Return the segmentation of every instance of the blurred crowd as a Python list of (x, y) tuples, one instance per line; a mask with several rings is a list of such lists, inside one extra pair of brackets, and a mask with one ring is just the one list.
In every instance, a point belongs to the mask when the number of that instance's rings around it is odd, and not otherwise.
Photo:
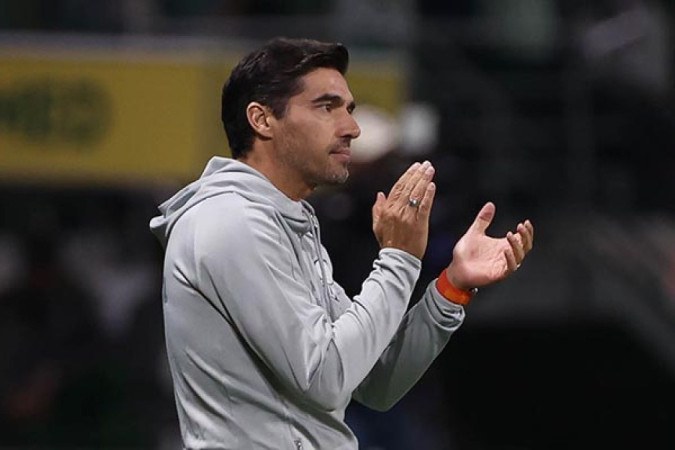
[(32, 0), (18, 2), (10, 0), (1, 0), (0, 5), (0, 27), (8, 29), (51, 31), (70, 31), (104, 33), (112, 33), (156, 30), (157, 26), (150, 22), (164, 18), (215, 17), (259, 15), (310, 14), (329, 12), (331, 3), (327, 0), (310, 1), (306, 0), (297, 0), (280, 2), (267, 0), (196, 0), (192, 1), (174, 0)]
[(0, 219), (0, 258), (2, 270), (0, 277), (0, 429), (2, 446), (19, 446), (72, 448), (76, 446), (93, 448), (116, 447), (157, 448), (167, 422), (174, 427), (174, 407), (163, 348), (160, 293), (161, 286), (160, 253), (147, 236), (147, 219), (151, 206), (150, 198), (138, 193), (115, 190), (71, 189), (46, 191), (39, 188), (4, 186), (0, 195), (3, 207)]

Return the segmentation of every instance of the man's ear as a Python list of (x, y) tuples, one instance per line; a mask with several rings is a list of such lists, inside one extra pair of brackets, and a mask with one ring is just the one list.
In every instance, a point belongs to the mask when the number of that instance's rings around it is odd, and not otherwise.
[(271, 110), (265, 106), (257, 102), (252, 102), (247, 105), (246, 113), (248, 121), (254, 132), (265, 138), (272, 138), (272, 130), (270, 126), (272, 115)]

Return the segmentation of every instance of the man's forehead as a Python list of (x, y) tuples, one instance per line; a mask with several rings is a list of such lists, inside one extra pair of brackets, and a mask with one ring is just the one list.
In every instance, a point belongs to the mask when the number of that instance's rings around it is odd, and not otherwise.
[(331, 68), (318, 68), (306, 74), (301, 78), (302, 82), (302, 90), (298, 95), (314, 97), (326, 94), (337, 95), (348, 101), (354, 100), (350, 91), (346, 80), (340, 72)]

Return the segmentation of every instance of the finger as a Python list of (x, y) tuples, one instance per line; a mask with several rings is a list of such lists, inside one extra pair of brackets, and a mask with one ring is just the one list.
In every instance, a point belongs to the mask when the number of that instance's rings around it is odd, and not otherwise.
[(435, 170), (431, 164), (426, 161), (420, 168), (415, 176), (411, 178), (411, 182), (417, 180), (410, 193), (408, 200), (412, 199), (416, 199), (421, 201), (425, 195), (428, 187), (434, 175)]
[(402, 197), (404, 192), (404, 188), (407, 183), (409, 178), (417, 171), (420, 166), (420, 162), (416, 162), (411, 165), (397, 181), (394, 185), (390, 191), (388, 198), (395, 200)]
[(418, 218), (424, 221), (429, 218), (434, 199), (435, 197), (436, 187), (435, 183), (431, 182), (427, 185), (425, 192), (418, 209)]
[(521, 239), (522, 244), (525, 254), (526, 254), (531, 250), (533, 245), (532, 241), (532, 237), (528, 228), (521, 222), (517, 227), (517, 232)]
[(384, 193), (378, 191), (375, 202), (372, 207), (373, 227), (375, 228), (380, 218), (382, 211), (384, 203), (386, 200)]
[(510, 272), (514, 272), (518, 269), (519, 265), (515, 257), (511, 248), (508, 248), (504, 250), (504, 255), (507, 263), (507, 267)]
[(477, 215), (474, 221), (470, 227), (468, 231), (471, 232), (485, 233), (485, 232), (491, 223), (494, 217), (496, 208), (492, 202), (487, 202), (481, 209)]
[(524, 251), (521, 240), (519, 236), (509, 231), (506, 236), (508, 241), (510, 245), (517, 264), (519, 264), (524, 258)]
[(527, 229), (528, 229), (529, 233), (531, 246), (533, 246), (534, 236), (534, 229), (533, 225), (530, 221), (529, 219), (527, 220), (526, 220), (524, 224)]
[[(421, 195), (418, 197), (413, 197), (413, 189), (424, 179), (426, 172), (431, 165), (430, 161), (424, 161), (407, 179), (403, 186), (401, 196), (397, 200), (398, 205), (400, 206), (408, 208), (408, 203), (411, 198), (421, 199)], [(426, 184), (421, 192), (423, 194)]]

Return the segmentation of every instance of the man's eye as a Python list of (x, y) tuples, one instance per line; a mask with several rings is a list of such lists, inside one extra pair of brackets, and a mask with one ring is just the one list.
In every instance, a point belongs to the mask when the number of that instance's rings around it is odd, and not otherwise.
[(333, 110), (333, 106), (330, 104), (324, 104), (326, 105), (322, 105), (322, 107), (325, 111), (330, 112)]

